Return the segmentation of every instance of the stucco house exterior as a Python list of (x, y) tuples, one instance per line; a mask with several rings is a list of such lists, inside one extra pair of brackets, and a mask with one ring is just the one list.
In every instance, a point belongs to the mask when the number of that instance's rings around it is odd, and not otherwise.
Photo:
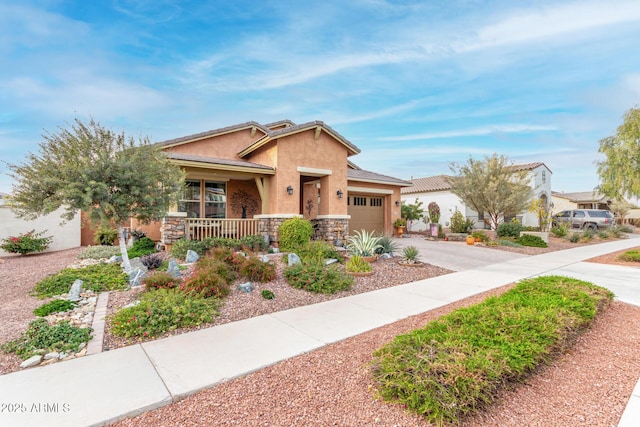
[(143, 225), (132, 222), (131, 229), (142, 229), (150, 237), (167, 245), (182, 237), (197, 239), (213, 236), (234, 237), (256, 234), (268, 235), (271, 243), (278, 243), (278, 226), (286, 219), (297, 216), (311, 220), (315, 228), (315, 237), (329, 241), (345, 236), (352, 230), (364, 229), (392, 235), (394, 220), (400, 216), (400, 188), (411, 186), (411, 182), (361, 169), (349, 160), (361, 150), (321, 120), (298, 125), (288, 120), (263, 125), (256, 122), (248, 122), (157, 143), (172, 161), (186, 171), (186, 190), (176, 208), (159, 222)]
[[(422, 208), (427, 212), (427, 207), (430, 202), (435, 202), (439, 205), (441, 213), (440, 224), (447, 228), (450, 224), (451, 216), (458, 210), (466, 217), (475, 220), (475, 228), (488, 228), (488, 223), (471, 208), (465, 205), (455, 194), (451, 193), (451, 186), (447, 180), (448, 174), (422, 178), (412, 179), (413, 186), (401, 188), (402, 203), (414, 204), (416, 200), (423, 202)], [(532, 190), (532, 198), (541, 198), (549, 204), (551, 200), (551, 171), (543, 162), (537, 162), (512, 166), (515, 171), (527, 170)], [(533, 213), (525, 211), (515, 217), (526, 226), (538, 226), (538, 217)], [(422, 222), (416, 222), (411, 225), (411, 231), (421, 231), (426, 230), (426, 224)]]
[(552, 194), (553, 209), (552, 210), (554, 214), (564, 210), (579, 209), (602, 209), (609, 210), (611, 199), (597, 192), (591, 191), (567, 193), (554, 191)]

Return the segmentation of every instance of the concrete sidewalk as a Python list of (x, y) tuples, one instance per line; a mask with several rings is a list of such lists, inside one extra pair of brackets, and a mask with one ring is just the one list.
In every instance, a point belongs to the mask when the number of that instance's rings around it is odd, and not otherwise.
[[(179, 398), (320, 347), (364, 332), (524, 278), (550, 274), (561, 274), (582, 278), (613, 290), (624, 301), (640, 306), (640, 269), (583, 263), (584, 259), (640, 245), (640, 235), (627, 239), (535, 256), (518, 258), (438, 277), (244, 320), (55, 364), (0, 376), (0, 426), (85, 426), (100, 425), (165, 405)], [(640, 383), (635, 390), (619, 426), (637, 425), (640, 415)]]

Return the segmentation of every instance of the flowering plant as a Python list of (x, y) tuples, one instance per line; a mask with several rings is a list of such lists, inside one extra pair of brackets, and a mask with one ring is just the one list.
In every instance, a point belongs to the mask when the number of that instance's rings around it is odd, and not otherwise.
[(45, 237), (40, 237), (47, 231), (45, 230), (35, 234), (35, 230), (31, 230), (30, 232), (16, 236), (11, 236), (2, 240), (0, 247), (3, 250), (10, 253), (18, 253), (23, 255), (28, 253), (44, 251), (48, 248), (53, 239), (53, 236)]

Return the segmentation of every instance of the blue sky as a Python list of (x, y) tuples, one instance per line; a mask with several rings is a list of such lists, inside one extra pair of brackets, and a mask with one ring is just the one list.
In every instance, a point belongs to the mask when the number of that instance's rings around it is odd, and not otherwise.
[[(449, 164), (496, 153), (503, 154), (516, 163), (543, 161), (553, 172), (552, 184), (555, 191), (589, 191), (599, 183), (596, 171), (598, 140), (614, 133), (625, 111), (640, 104), (640, 0), (572, 1), (386, 0), (260, 1), (110, 1), (0, 0), (0, 161), (21, 162), (29, 151), (36, 152), (44, 131), (54, 131), (77, 117), (84, 120), (92, 116), (105, 126), (135, 137), (148, 135), (154, 142), (253, 120), (264, 123), (285, 119), (298, 123), (323, 120), (363, 150), (351, 160), (363, 168), (405, 179), (450, 173)], [(0, 191), (9, 192), (12, 186), (4, 164), (0, 163)]]

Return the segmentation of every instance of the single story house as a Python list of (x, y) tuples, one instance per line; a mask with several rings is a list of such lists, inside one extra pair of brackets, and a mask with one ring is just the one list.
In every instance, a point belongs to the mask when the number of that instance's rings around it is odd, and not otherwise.
[(600, 209), (609, 210), (609, 206), (611, 203), (611, 199), (595, 191), (591, 191), (567, 193), (552, 191), (553, 212), (554, 214), (564, 210), (579, 209)]
[[(466, 206), (456, 195), (451, 192), (451, 186), (448, 180), (448, 175), (439, 175), (423, 178), (411, 179), (412, 187), (402, 187), (401, 192), (402, 203), (413, 204), (418, 200), (423, 203), (422, 207), (426, 215), (429, 202), (436, 202), (440, 208), (441, 213), (440, 224), (447, 228), (450, 224), (451, 216), (458, 210), (466, 217), (475, 220), (475, 228), (488, 228), (488, 222), (470, 207)], [(552, 195), (551, 188), (551, 171), (543, 162), (537, 162), (512, 166), (515, 171), (527, 170), (533, 194), (531, 198), (541, 198), (549, 203)], [(538, 218), (534, 213), (526, 211), (515, 216), (524, 226), (538, 226)], [(410, 231), (421, 231), (426, 230), (426, 223), (421, 221), (410, 225)]]
[(400, 215), (400, 189), (412, 185), (407, 181), (361, 169), (348, 159), (361, 152), (359, 148), (322, 121), (296, 124), (288, 120), (267, 124), (248, 122), (164, 141), (157, 143), (172, 161), (186, 171), (186, 189), (178, 205), (159, 222), (146, 225), (131, 223), (131, 229), (142, 229), (153, 239), (167, 245), (182, 237), (197, 239), (208, 237), (240, 237), (244, 235), (261, 234), (269, 237), (270, 241), (278, 244), (278, 226), (288, 218), (299, 216), (311, 220), (315, 229), (315, 237), (329, 241), (343, 237), (353, 230), (363, 229), (389, 235), (393, 233), (393, 223)]

